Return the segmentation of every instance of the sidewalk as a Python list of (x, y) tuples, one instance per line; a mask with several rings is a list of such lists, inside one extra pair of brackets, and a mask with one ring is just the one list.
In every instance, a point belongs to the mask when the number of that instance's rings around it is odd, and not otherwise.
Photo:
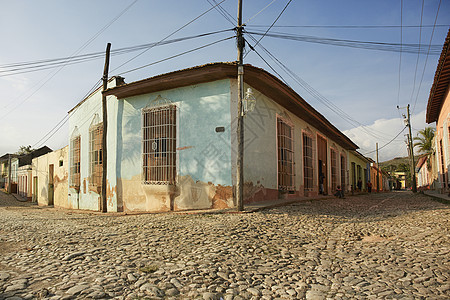
[(446, 204), (450, 204), (450, 197), (446, 194), (442, 194), (437, 191), (433, 190), (428, 190), (423, 192), (425, 195), (429, 196), (442, 203)]

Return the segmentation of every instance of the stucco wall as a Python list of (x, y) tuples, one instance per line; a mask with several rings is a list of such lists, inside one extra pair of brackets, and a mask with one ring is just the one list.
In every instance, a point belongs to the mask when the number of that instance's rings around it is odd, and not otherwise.
[[(281, 197), (297, 197), (318, 195), (319, 190), (317, 145), (318, 135), (325, 139), (327, 144), (326, 153), (327, 167), (324, 171), (327, 181), (326, 189), (328, 194), (332, 194), (331, 169), (331, 147), (335, 150), (338, 156), (337, 167), (337, 185), (341, 183), (341, 169), (340, 155), (347, 157), (347, 151), (337, 144), (331, 138), (324, 135), (311, 124), (309, 124), (252, 87), (257, 102), (255, 109), (244, 117), (245, 133), (244, 168), (245, 196), (247, 202), (271, 200)], [(278, 175), (277, 171), (278, 165), (277, 142), (277, 116), (292, 124), (294, 128), (293, 132), (295, 173), (294, 181), (295, 185), (295, 190), (293, 194), (279, 194), (278, 189)], [(304, 192), (303, 133), (310, 135), (313, 141), (313, 190), (309, 192)], [(249, 86), (245, 85), (245, 90)]]
[[(68, 201), (67, 206), (79, 209), (96, 210), (100, 210), (100, 197), (101, 192), (90, 185), (89, 178), (90, 173), (89, 168), (89, 130), (92, 123), (101, 123), (103, 119), (102, 114), (102, 97), (101, 90), (97, 90), (87, 98), (77, 107), (75, 107), (69, 120), (69, 151), (68, 170), (70, 170), (70, 140), (77, 135), (81, 135), (81, 153), (80, 172), (81, 176), (79, 189), (69, 186), (68, 191)], [(107, 163), (108, 167), (107, 174), (107, 211), (117, 211), (121, 209), (117, 204), (117, 194), (115, 189), (116, 183), (116, 176), (115, 172), (116, 166), (116, 155), (115, 151), (116, 147), (117, 121), (117, 99), (113, 96), (107, 96), (108, 125), (107, 138), (108, 152)], [(108, 88), (115, 87), (115, 80), (108, 82)], [(69, 173), (69, 184), (70, 182), (70, 171)]]
[[(38, 192), (33, 195), (33, 201), (37, 201), (39, 206), (53, 205), (56, 207), (69, 208), (73, 208), (73, 207), (68, 200), (68, 152), (69, 146), (54, 151), (33, 159), (32, 163), (33, 169), (32, 173), (33, 181), (33, 192)], [(50, 165), (53, 165), (54, 172), (53, 177), (53, 203), (51, 203), (51, 199), (49, 199), (49, 171)], [(37, 188), (34, 187), (37, 178)]]
[[(439, 167), (438, 169), (440, 174), (445, 174), (446, 181), (445, 186), (442, 181), (443, 177), (439, 176), (441, 183), (441, 187), (449, 187), (450, 183), (449, 173), (450, 165), (450, 98), (449, 89), (447, 89), (446, 97), (440, 111), (437, 123), (436, 124), (436, 129), (437, 145), (436, 152), (439, 153), (438, 159), (439, 161)], [(441, 162), (440, 149), (440, 143), (442, 140), (443, 160), (444, 170), (442, 170)], [(442, 192), (446, 192), (446, 190), (442, 190)]]
[(31, 181), (31, 177), (32, 173), (30, 165), (24, 165), (26, 166), (19, 167), (17, 173), (18, 180), (17, 178), (18, 185), (17, 192), (20, 196), (21, 196), (31, 201), (32, 199), (32, 192), (31, 188), (32, 186)]
[[(118, 198), (123, 200), (124, 211), (161, 211), (173, 209), (177, 210), (232, 206), (231, 180), (230, 115), (230, 80), (220, 80), (212, 82), (136, 96), (119, 100), (117, 111), (117, 164), (116, 169)], [(142, 108), (155, 105), (156, 98), (177, 105), (177, 181), (176, 186), (155, 185), (142, 184), (142, 132), (141, 128)], [(216, 127), (224, 127), (225, 132), (216, 132)]]
[[(367, 165), (367, 161), (364, 160), (350, 151), (349, 154), (349, 184), (352, 185), (353, 183), (353, 178), (355, 179), (354, 188), (355, 191), (357, 187), (357, 183), (359, 179), (358, 172), (358, 168), (356, 167), (360, 166), (361, 170), (362, 189), (365, 190), (367, 189), (367, 181), (372, 181), (373, 184), (376, 181), (372, 178), (371, 180), (369, 177), (370, 175), (368, 169), (371, 167)], [(355, 163), (355, 174), (353, 174), (352, 165), (352, 163)]]

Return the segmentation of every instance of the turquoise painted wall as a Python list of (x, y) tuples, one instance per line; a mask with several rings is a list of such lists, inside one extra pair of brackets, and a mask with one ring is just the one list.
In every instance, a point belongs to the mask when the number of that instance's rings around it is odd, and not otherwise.
[[(117, 177), (123, 180), (134, 180), (141, 175), (142, 170), (141, 153), (142, 142), (141, 121), (141, 110), (147, 106), (151, 106), (153, 101), (159, 96), (177, 105), (177, 150), (177, 172), (179, 176), (191, 176), (194, 181), (210, 182), (223, 185), (231, 185), (230, 111), (230, 81), (225, 79), (217, 81), (132, 97), (119, 100), (117, 116), (117, 131), (118, 135), (117, 148)], [(224, 127), (226, 132), (216, 132), (216, 127)]]

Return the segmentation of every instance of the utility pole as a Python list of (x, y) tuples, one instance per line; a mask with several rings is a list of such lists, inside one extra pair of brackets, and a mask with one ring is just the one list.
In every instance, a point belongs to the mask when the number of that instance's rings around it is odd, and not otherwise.
[[(101, 200), (101, 212), (107, 212), (107, 108), (106, 95), (102, 93), (102, 103), (103, 123), (102, 146), (102, 179)], [(103, 93), (107, 89), (108, 77), (109, 64), (111, 43), (107, 43), (105, 62), (103, 76)]]
[(378, 193), (379, 191), (379, 157), (378, 153), (379, 155), (378, 148), (378, 143), (376, 143), (376, 154), (377, 174), (376, 178), (377, 182), (376, 184), (377, 190)]
[(417, 191), (417, 187), (415, 171), (415, 164), (414, 151), (412, 139), (412, 134), (410, 118), (410, 106), (408, 103), (407, 110), (407, 125), (409, 129), (409, 143), (411, 159), (412, 166), (411, 170), (412, 180), (412, 189), (413, 193), (416, 193)]
[(243, 37), (242, 16), (242, 0), (238, 0), (237, 36), (238, 60), (238, 80), (237, 84), (238, 88), (238, 112), (237, 135), (238, 150), (237, 157), (237, 164), (236, 193), (237, 207), (238, 211), (244, 211), (243, 198), (243, 192), (244, 176), (243, 172), (244, 140), (244, 120), (242, 111), (243, 87), (244, 84), (243, 79), (244, 70), (243, 61), (243, 49), (245, 45), (245, 41)]

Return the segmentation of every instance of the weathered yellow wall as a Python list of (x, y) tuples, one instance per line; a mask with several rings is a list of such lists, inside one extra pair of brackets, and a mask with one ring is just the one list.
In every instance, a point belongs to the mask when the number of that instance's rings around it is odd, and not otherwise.
[[(37, 195), (33, 195), (33, 198), (37, 200), (38, 205), (49, 205), (49, 165), (54, 164), (54, 176), (53, 180), (54, 184), (54, 207), (73, 208), (68, 203), (68, 146), (64, 147), (64, 148), (54, 151), (33, 159), (32, 163), (33, 169), (32, 174), (34, 186), (34, 177), (38, 177), (38, 182)], [(62, 161), (62, 166), (60, 166), (60, 161)]]

